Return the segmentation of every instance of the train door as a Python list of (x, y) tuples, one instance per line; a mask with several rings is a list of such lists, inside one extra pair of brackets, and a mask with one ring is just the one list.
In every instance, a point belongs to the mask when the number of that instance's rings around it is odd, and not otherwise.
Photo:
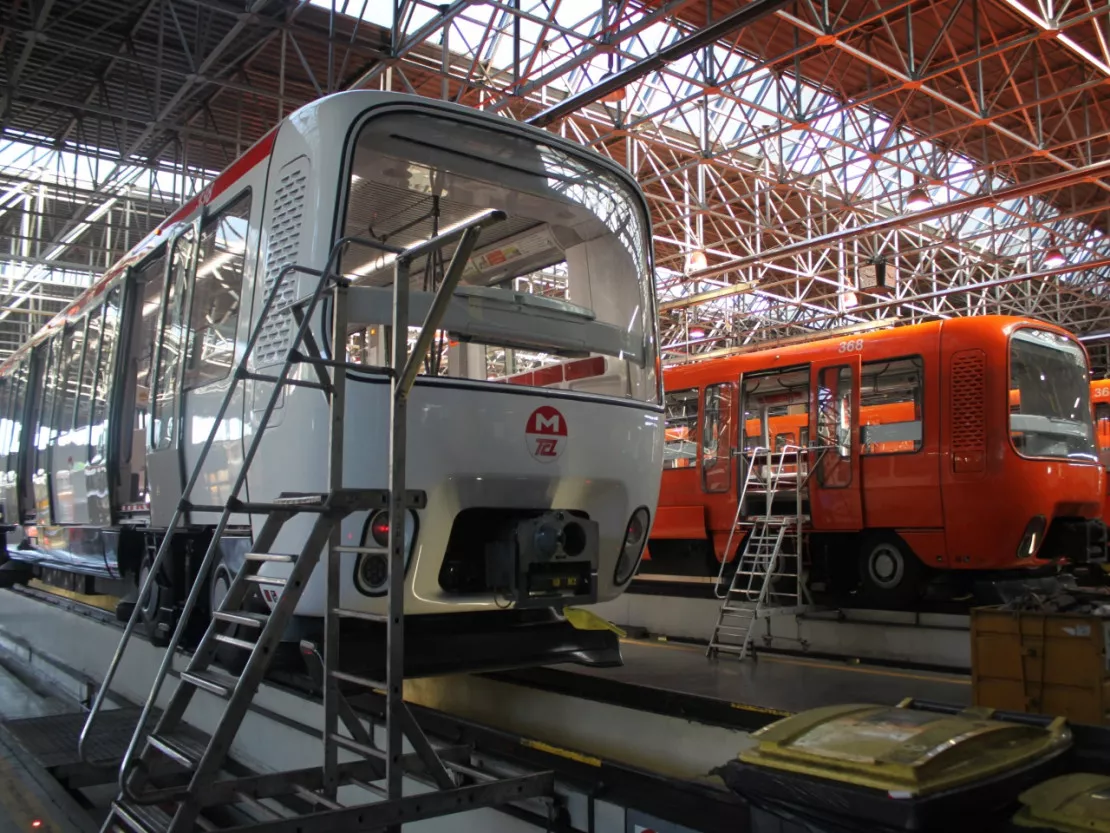
[(171, 257), (163, 298), (152, 382), (150, 433), (147, 455), (147, 469), (151, 522), (155, 527), (168, 525), (180, 499), (184, 487), (181, 444), (181, 389), (186, 330), (186, 306), (189, 278), (194, 266), (196, 251), (196, 226), (189, 226), (173, 241)]
[[(744, 374), (740, 379), (739, 458), (735, 475), (743, 489), (743, 481), (751, 475), (755, 478), (747, 490), (744, 511), (747, 515), (762, 514), (767, 510), (762, 487), (775, 468), (788, 477), (797, 471), (798, 459), (795, 448), (806, 443), (808, 437), (810, 386), (809, 369), (803, 365), (775, 370)], [(774, 503), (782, 505), (772, 511), (794, 511), (796, 506), (793, 488), (780, 491)], [(768, 450), (774, 452), (769, 469), (765, 454)], [(753, 465), (761, 467), (753, 470)]]
[(147, 455), (150, 433), (150, 396), (167, 270), (167, 253), (164, 247), (130, 271), (126, 282), (120, 344), (122, 354), (113, 386), (119, 384), (119, 394), (113, 392), (112, 399), (118, 402), (114, 426), (109, 426), (109, 441), (105, 463), (109, 478), (115, 472), (112, 482), (112, 504), (123, 513), (146, 512), (149, 506)]
[(813, 471), (809, 479), (810, 512), (814, 529), (819, 531), (858, 530), (863, 527), (862, 509), (859, 428), (860, 377), (861, 361), (858, 353), (854, 353), (811, 365), (812, 401), (810, 411), (811, 454)]
[[(250, 242), (256, 244), (258, 239), (250, 237), (252, 200), (250, 189), (232, 195), (229, 201), (211, 205), (200, 231), (198, 256), (186, 321), (183, 384), (183, 413), (188, 416), (183, 425), (185, 475), (190, 476), (196, 465), (232, 379), (237, 343), (242, 348), (249, 337), (249, 322), (240, 330), (239, 314)], [(235, 391), (218, 429), (191, 498), (197, 503), (219, 505), (225, 502), (243, 461), (243, 393), (241, 386)], [(196, 523), (205, 521), (203, 516), (195, 515), (190, 519)]]

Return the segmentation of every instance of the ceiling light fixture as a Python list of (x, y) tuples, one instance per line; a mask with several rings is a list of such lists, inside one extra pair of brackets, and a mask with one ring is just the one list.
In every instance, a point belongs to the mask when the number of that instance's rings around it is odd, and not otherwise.
[(918, 211), (923, 210), (932, 206), (932, 201), (925, 187), (920, 182), (908, 193), (906, 204), (907, 208), (914, 211)]
[(1052, 268), (1057, 268), (1065, 265), (1067, 261), (1061, 250), (1057, 246), (1053, 245), (1046, 250), (1043, 262), (1045, 267)]

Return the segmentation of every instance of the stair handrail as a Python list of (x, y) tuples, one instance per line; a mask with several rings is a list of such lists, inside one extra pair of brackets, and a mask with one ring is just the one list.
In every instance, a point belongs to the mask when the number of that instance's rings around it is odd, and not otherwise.
[[(407, 260), (429, 251), (432, 240), (444, 245), (470, 230), (504, 218), (504, 213), (492, 208), (427, 240), (402, 248), (355, 236), (340, 237), (331, 249), (322, 271), (295, 264), (286, 264), (278, 272), (247, 343), (194, 467), (143, 584), (139, 589), (137, 600), (83, 725), (78, 741), (79, 758), (88, 764), (86, 747), (91, 730), (102, 710), (104, 702), (141, 615), (141, 606), (170, 550), (172, 540), (185, 512), (181, 504), (186, 502), (199, 478), (224, 416), (237, 390), (238, 383), (246, 377), (253, 352), (287, 276), (294, 272), (318, 278), (314, 293), (287, 306), (306, 301), (309, 310), (300, 323), (292, 345), (299, 346), (312, 322), (311, 314), (329, 281), (347, 280), (332, 270), (347, 245), (366, 246)], [(126, 773), (137, 743), (173, 661), (178, 646), (213, 561), (221, 537), (233, 510), (232, 503), (246, 479), (246, 475), (265, 429), (262, 425), (252, 438), (227, 504), (210, 542), (159, 668), (128, 748), (120, 764), (120, 787), (125, 790)], [(291, 366), (288, 357), (278, 381), (274, 383), (266, 413), (272, 411)]]
[(714, 593), (717, 599), (727, 599), (729, 588), (722, 594), (720, 590), (723, 580), (725, 567), (728, 562), (728, 555), (731, 550), (736, 530), (739, 525), (746, 495), (753, 473), (756, 462), (760, 452), (770, 452), (767, 448), (757, 446), (752, 449), (752, 455), (737, 502), (737, 508), (727, 541), (723, 556), (720, 562), (718, 574), (714, 587)]

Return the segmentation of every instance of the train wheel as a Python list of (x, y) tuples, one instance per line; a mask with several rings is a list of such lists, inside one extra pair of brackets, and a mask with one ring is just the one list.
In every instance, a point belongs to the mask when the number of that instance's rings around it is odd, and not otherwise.
[[(168, 644), (172, 633), (172, 622), (170, 628), (159, 627), (162, 617), (163, 601), (169, 601), (170, 588), (163, 586), (157, 575), (148, 593), (139, 600), (140, 614), (146, 633), (152, 644), (158, 647), (163, 647)], [(151, 560), (144, 559), (138, 577), (138, 589), (142, 587), (150, 571)]]
[(890, 533), (874, 533), (863, 536), (860, 544), (859, 563), (862, 595), (870, 602), (889, 607), (903, 607), (915, 601), (919, 596), (923, 570), (921, 563), (900, 538)]

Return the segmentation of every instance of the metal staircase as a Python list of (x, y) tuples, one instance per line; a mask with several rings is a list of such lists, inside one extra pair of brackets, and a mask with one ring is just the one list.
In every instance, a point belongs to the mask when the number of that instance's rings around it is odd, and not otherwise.
[[(221, 829), (210, 812), (241, 830), (330, 831), (376, 829), (399, 830), (402, 822), (551, 793), (551, 773), (462, 783), (472, 770), (438, 753), (424, 735), (402, 699), (404, 640), (404, 519), (408, 508), (423, 506), (425, 495), (405, 488), (406, 404), (413, 383), (482, 228), (505, 218), (501, 212), (490, 211), (428, 241), (404, 250), (349, 237), (335, 245), (322, 272), (289, 265), (277, 276), (138, 598), (143, 599), (170, 550), (173, 534), (193, 510), (221, 514), (120, 767), (120, 791), (101, 832), (160, 833)], [(262, 681), (311, 574), (323, 555), (325, 561), (327, 610), (322, 651), (315, 655), (322, 667), (324, 714), (322, 762), (298, 770), (232, 778), (222, 772), (233, 740)], [(336, 273), (339, 256), (347, 245), (369, 246), (395, 255), (391, 391), (389, 489), (350, 489), (343, 486), (344, 407), (346, 371), (367, 368), (345, 362), (348, 281)], [(330, 403), (328, 491), (316, 493), (285, 493), (269, 503), (240, 500), (251, 463), (283, 388), (295, 385), (319, 389)], [(231, 585), (152, 731), (146, 729), (186, 626), (219, 551), (220, 538), (233, 515), (265, 515), (247, 559)], [(386, 507), (390, 510), (388, 614), (377, 615), (339, 608), (341, 552), (383, 552), (381, 547), (340, 547), (340, 524), (349, 514)], [(224, 506), (192, 504), (190, 497), (238, 385), (247, 380), (273, 383), (272, 391)], [(339, 671), (340, 621), (352, 617), (386, 624), (386, 679), (378, 682)], [(408, 349), (410, 263), (454, 243), (458, 243), (410, 355)], [(266, 375), (248, 370), (250, 357), (271, 314), (291, 313), (298, 329), (278, 374)], [(340, 682), (386, 692), (386, 743), (381, 749), (341, 693)], [(224, 700), (223, 711), (206, 744), (185, 731), (184, 714), (198, 689)], [(136, 605), (81, 733), (82, 753), (137, 623), (140, 605)], [(271, 550), (284, 524), (303, 513), (316, 517), (306, 541), (298, 553), (278, 553)], [(285, 280), (293, 271), (317, 278), (313, 293), (281, 309), (273, 308)], [(331, 354), (321, 353), (309, 327), (314, 313), (330, 295)], [(415, 766), (438, 787), (439, 793), (403, 797), (402, 772)], [(243, 609), (251, 593), (259, 586), (277, 588), (280, 594), (269, 615)], [(213, 667), (218, 648), (245, 651), (248, 660), (238, 677)], [(338, 788), (352, 784), (382, 800), (348, 806), (337, 801)], [(292, 565), (287, 578), (261, 574), (260, 567), (276, 562)], [(300, 799), (279, 812), (260, 801), (284, 796)], [(314, 369), (313, 379), (294, 378), (293, 369), (305, 363)], [(291, 816), (291, 806), (308, 806), (307, 814)], [(340, 748), (359, 757), (339, 762)], [(402, 755), (405, 737), (415, 754)]]
[[(749, 655), (756, 622), (780, 615), (795, 615), (805, 611), (809, 604), (803, 568), (803, 546), (807, 517), (803, 513), (803, 496), (808, 475), (808, 450), (797, 446), (787, 446), (779, 451), (762, 448), (753, 449), (725, 552), (730, 552), (736, 535), (748, 529), (743, 549), (736, 560), (736, 567), (724, 592), (726, 562), (722, 561), (714, 592), (723, 601), (706, 653), (707, 658), (729, 653), (743, 659)], [(746, 499), (761, 495), (765, 501), (763, 515), (746, 516)], [(786, 514), (776, 504), (776, 498), (787, 503), (792, 512)]]

